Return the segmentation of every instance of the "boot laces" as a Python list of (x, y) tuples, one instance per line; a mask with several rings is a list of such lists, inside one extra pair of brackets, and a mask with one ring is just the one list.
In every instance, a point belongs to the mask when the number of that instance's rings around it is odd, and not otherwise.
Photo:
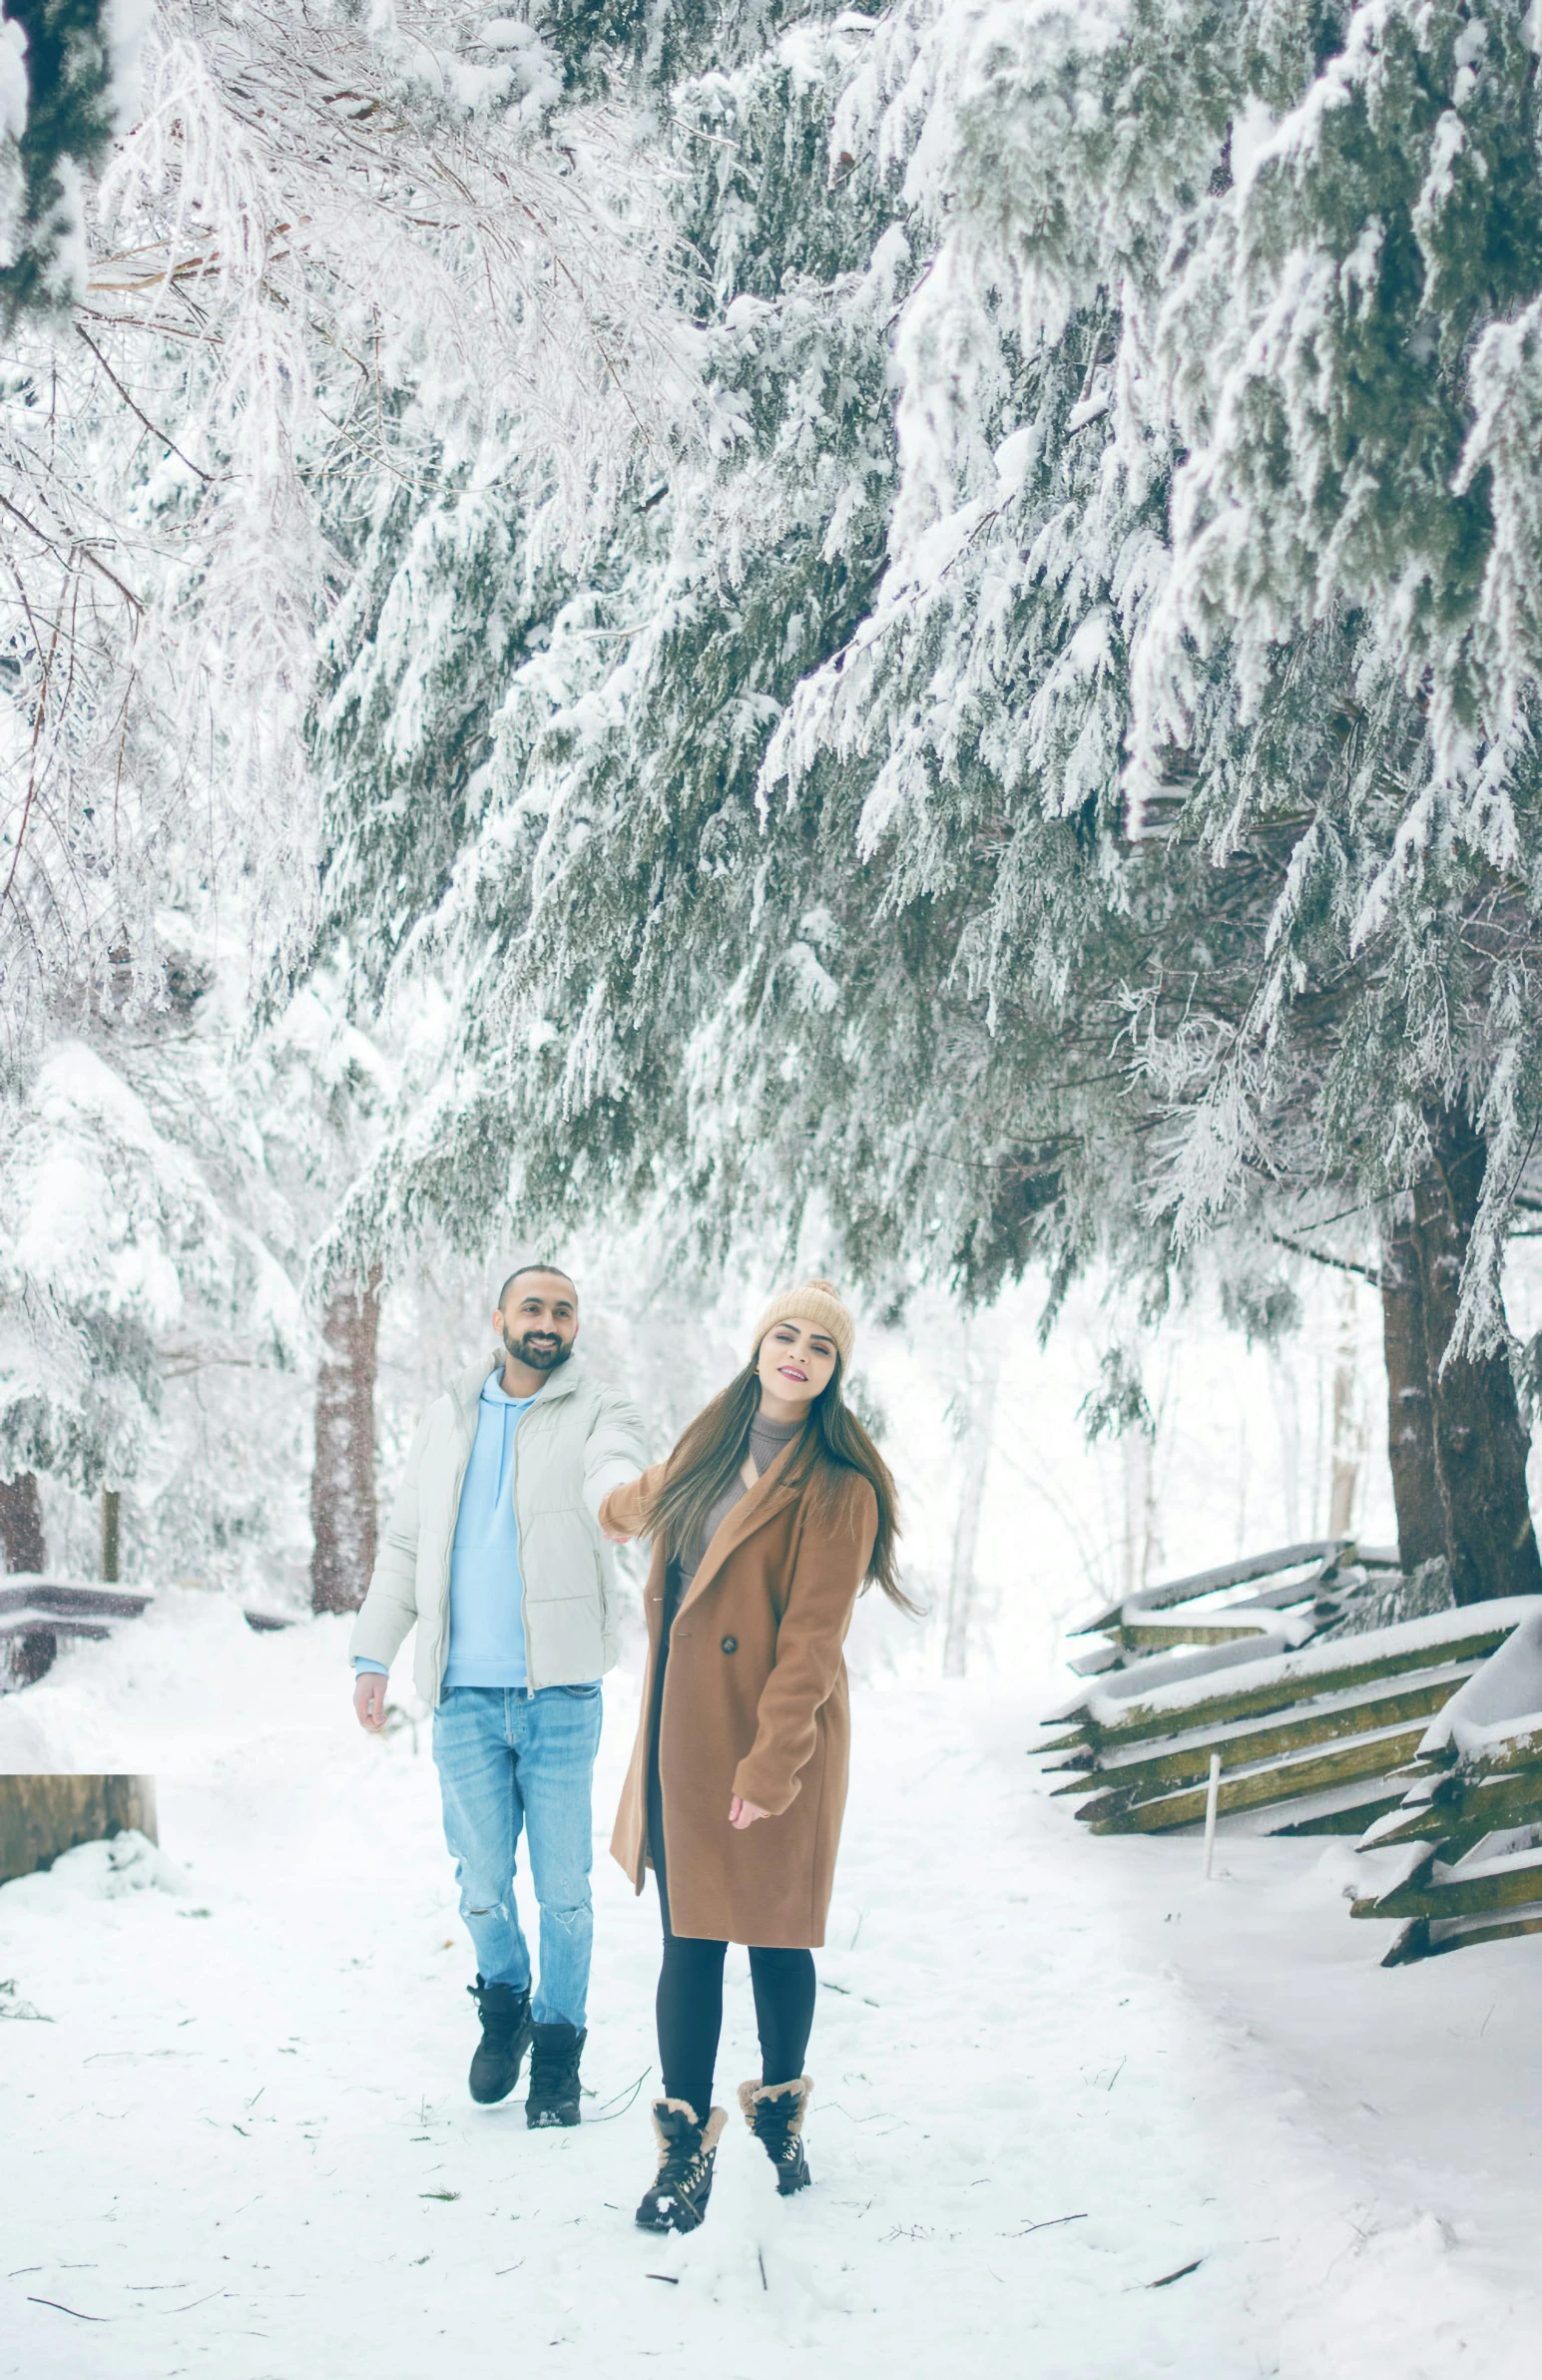
[(490, 1995), (478, 1992), (475, 1987), (466, 1987), (476, 2003), (485, 2039), (492, 2046), (503, 2048), (513, 2038), (520, 2026), (523, 2014), (522, 2002), (516, 1997), (512, 2002), (490, 2001)]
[(655, 2187), (668, 2187), (689, 2191), (705, 2172), (708, 2160), (703, 2143), (704, 2127), (686, 2130), (671, 2142), (664, 2162), (660, 2168)]
[(794, 2161), (798, 2152), (798, 2143), (791, 2128), (798, 2111), (798, 2102), (789, 2095), (775, 2100), (761, 2099), (756, 2102), (753, 2127), (755, 2135), (776, 2162), (790, 2163)]

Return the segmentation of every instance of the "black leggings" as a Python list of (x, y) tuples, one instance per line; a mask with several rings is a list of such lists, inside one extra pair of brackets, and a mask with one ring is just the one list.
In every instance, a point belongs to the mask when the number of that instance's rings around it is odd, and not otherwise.
[[(665, 2096), (688, 2102), (701, 2122), (710, 2108), (723, 2013), (723, 1984), (727, 1942), (676, 1935), (672, 1930), (663, 1849), (662, 1801), (656, 1758), (650, 1762), (649, 1791), (650, 1849), (654, 1860), (664, 1934), (663, 1959), (656, 2000), (658, 2038)], [(749, 1955), (762, 2057), (762, 2082), (774, 2084), (800, 2079), (812, 2024), (816, 1986), (813, 1958), (808, 1949), (751, 1947)]]
[[(656, 2000), (659, 2049), (666, 2097), (687, 2101), (701, 2121), (710, 2107), (722, 2019), (726, 1941), (678, 1937), (671, 1932), (661, 1877), (661, 1901), (665, 1920), (664, 1953)], [(807, 1949), (751, 1947), (749, 1955), (761, 2049), (763, 2083), (783, 2083), (801, 2077), (814, 2012), (815, 1976), (812, 1955)]]

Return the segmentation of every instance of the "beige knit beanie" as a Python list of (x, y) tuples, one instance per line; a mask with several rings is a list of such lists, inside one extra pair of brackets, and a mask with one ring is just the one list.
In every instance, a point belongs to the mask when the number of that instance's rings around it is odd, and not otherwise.
[(834, 1340), (843, 1368), (849, 1364), (854, 1342), (854, 1319), (831, 1282), (815, 1278), (773, 1297), (759, 1318), (753, 1337), (752, 1356), (756, 1355), (767, 1333), (780, 1320), (794, 1319), (813, 1325)]

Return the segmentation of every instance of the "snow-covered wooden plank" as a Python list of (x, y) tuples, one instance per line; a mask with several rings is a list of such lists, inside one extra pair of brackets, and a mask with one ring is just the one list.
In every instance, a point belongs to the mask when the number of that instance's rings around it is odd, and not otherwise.
[(1542, 1599), (1520, 1599), (1533, 1606), (1479, 1674), (1449, 1702), (1429, 1730), (1420, 1752), (1427, 1758), (1479, 1757), (1542, 1723)]
[(1395, 1788), (1389, 1791), (1383, 1778), (1357, 1781), (1319, 1795), (1301, 1796), (1282, 1806), (1291, 1814), (1262, 1827), (1262, 1832), (1281, 1837), (1340, 1835), (1355, 1836), (1376, 1816), (1397, 1807), (1398, 1796)]
[(1340, 1558), (1353, 1543), (1352, 1539), (1315, 1541), (1280, 1548), (1147, 1589), (1108, 1608), (1101, 1616), (1079, 1623), (1067, 1633), (1074, 1635), (1093, 1634), (1117, 1627), (1128, 1609), (1138, 1603), (1143, 1611), (1153, 1611), (1305, 1565)]
[[(43, 1574), (11, 1574), (0, 1588), (0, 1626), (19, 1613), (54, 1618), (80, 1618), (131, 1619), (140, 1616), (153, 1598), (151, 1592), (71, 1581)], [(39, 1619), (33, 1616), (26, 1624), (39, 1625)]]
[(1522, 1597), (1431, 1615), (1354, 1638), (1304, 1648), (1281, 1657), (1237, 1664), (1220, 1691), (1207, 1673), (1169, 1678), (1169, 1682), (1147, 1685), (1139, 1670), (1119, 1673), (1055, 1714), (1062, 1722), (1080, 1718), (1098, 1743), (1116, 1738), (1128, 1741), (1214, 1720), (1264, 1714), (1296, 1701), (1400, 1672), (1455, 1662), (1475, 1662), (1496, 1651), (1523, 1621), (1542, 1612), (1542, 1598)]
[(65, 1617), (32, 1606), (0, 1615), (0, 1641), (40, 1631), (59, 1637), (101, 1640), (112, 1635), (112, 1621), (103, 1618)]
[(1359, 1898), (1351, 1904), (1351, 1915), (1361, 1920), (1424, 1916), (1431, 1918), (1455, 1917), (1542, 1903), (1542, 1850), (1474, 1864), (1471, 1868), (1447, 1870), (1433, 1854), (1406, 1881), (1381, 1895)]
[[(1219, 1806), (1223, 1812), (1264, 1806), (1360, 1778), (1378, 1776), (1417, 1743), (1420, 1727), (1416, 1724), (1360, 1734), (1326, 1751), (1315, 1750), (1221, 1776)], [(1203, 1815), (1207, 1793), (1202, 1786), (1146, 1798), (1116, 1789), (1083, 1806), (1076, 1814), (1097, 1832), (1155, 1832), (1194, 1823)]]
[(1466, 1666), (1442, 1665), (1436, 1672), (1408, 1684), (1397, 1678), (1370, 1692), (1351, 1692), (1313, 1703), (1287, 1717), (1234, 1721), (1215, 1727), (1186, 1731), (1179, 1741), (1165, 1740), (1160, 1751), (1117, 1745), (1095, 1755), (1098, 1778), (1139, 1789), (1174, 1788), (1204, 1778), (1212, 1750), (1221, 1749), (1228, 1769), (1396, 1724), (1427, 1718), (1472, 1670)]
[(1121, 1648), (1116, 1645), (1105, 1645), (1071, 1660), (1069, 1666), (1075, 1674), (1082, 1676), (1096, 1675), (1118, 1665), (1121, 1658)]
[(1463, 1948), (1542, 1933), (1542, 1906), (1495, 1918), (1478, 1916), (1445, 1922), (1419, 1917), (1410, 1921), (1381, 1962), (1382, 1967), (1392, 1967)]
[[(1291, 1635), (1277, 1621), (1245, 1615), (1234, 1621), (1229, 1615), (1224, 1620), (1171, 1622), (1141, 1620), (1121, 1626), (1120, 1641), (1129, 1650), (1161, 1651), (1181, 1645), (1221, 1645), (1247, 1641), (1255, 1646), (1271, 1637), (1285, 1649), (1292, 1643)], [(1293, 1642), (1304, 1642), (1311, 1632), (1308, 1626)]]

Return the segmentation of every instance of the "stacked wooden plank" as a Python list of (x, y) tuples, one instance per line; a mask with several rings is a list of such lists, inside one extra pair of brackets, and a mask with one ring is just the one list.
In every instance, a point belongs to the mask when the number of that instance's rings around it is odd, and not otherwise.
[(95, 1586), (39, 1575), (11, 1575), (0, 1588), (0, 1693), (33, 1682), (52, 1666), (61, 1640), (106, 1638), (123, 1621), (137, 1618), (153, 1598), (148, 1594), (117, 1586)]
[(1407, 1785), (1392, 1773), (1404, 1767), (1427, 1736), (1431, 1719), (1533, 1611), (1536, 1599), (1523, 1598), (1466, 1611), (1448, 1611), (1336, 1640), (1260, 1653), (1258, 1639), (1229, 1641), (1140, 1661), (1130, 1667), (1101, 1673), (1049, 1722), (1065, 1730), (1042, 1748), (1075, 1774), (1059, 1791), (1081, 1799), (1076, 1815), (1098, 1833), (1161, 1832), (1203, 1820), (1212, 1754), (1222, 1760), (1217, 1806), (1221, 1813), (1284, 1811), (1265, 1831), (1361, 1833), (1370, 1819), (1400, 1804)]
[(1078, 1675), (1102, 1673), (1180, 1647), (1216, 1647), (1252, 1643), (1261, 1651), (1298, 1646), (1342, 1616), (1350, 1600), (1384, 1578), (1396, 1578), (1396, 1554), (1371, 1550), (1360, 1553), (1351, 1540), (1341, 1538), (1297, 1542), (1132, 1594), (1070, 1631), (1073, 1636), (1104, 1638), (1069, 1665)]
[[(1366, 1851), (1404, 1847), (1407, 1863), (1393, 1882), (1353, 1903), (1354, 1917), (1405, 1921), (1382, 1964), (1401, 1964), (1462, 1947), (1542, 1930), (1542, 1608), (1533, 1608), (1486, 1665), (1450, 1698), (1432, 1724), (1422, 1732), (1399, 1805), (1371, 1826), (1357, 1847)], [(1480, 1605), (1469, 1616), (1495, 1608)]]

